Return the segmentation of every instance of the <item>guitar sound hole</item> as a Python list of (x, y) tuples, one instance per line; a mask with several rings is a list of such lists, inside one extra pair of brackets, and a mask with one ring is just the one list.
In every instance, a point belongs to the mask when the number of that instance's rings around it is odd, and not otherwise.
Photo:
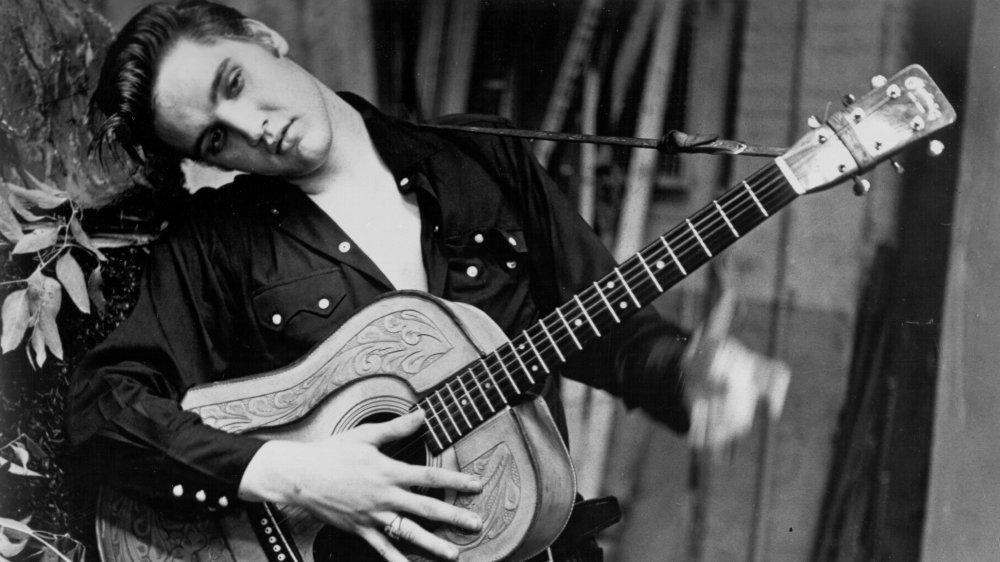
[[(316, 562), (353, 561), (375, 562), (383, 560), (364, 540), (356, 535), (342, 531), (331, 526), (325, 526), (317, 535), (313, 545), (313, 555)], [(415, 465), (426, 465), (429, 460), (429, 455), (418, 430), (417, 435), (398, 441), (388, 443), (379, 448), (382, 453), (396, 460)], [(391, 412), (380, 412), (363, 417), (357, 425), (386, 422), (396, 418), (399, 414)], [(441, 490), (421, 487), (411, 489), (416, 493), (442, 500), (444, 495)], [(437, 526), (431, 522), (407, 514), (407, 517), (416, 521), (424, 528), (433, 532)], [(405, 545), (397, 543), (397, 547), (406, 552), (413, 549), (407, 549)], [(420, 553), (424, 556), (431, 557), (426, 553)]]

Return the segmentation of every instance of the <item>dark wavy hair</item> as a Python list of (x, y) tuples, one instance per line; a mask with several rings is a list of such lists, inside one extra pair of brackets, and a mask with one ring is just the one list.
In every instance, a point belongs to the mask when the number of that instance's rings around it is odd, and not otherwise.
[(179, 157), (155, 136), (153, 124), (152, 90), (162, 57), (181, 37), (205, 43), (224, 37), (252, 37), (252, 31), (245, 23), (245, 16), (233, 8), (202, 0), (186, 0), (175, 5), (160, 3), (148, 5), (131, 18), (111, 43), (105, 56), (98, 84), (90, 100), (90, 108), (94, 115), (103, 114), (105, 118), (95, 135), (90, 148), (103, 161), (108, 148), (119, 158), (123, 151), (133, 163), (148, 170), (165, 160), (179, 161)]

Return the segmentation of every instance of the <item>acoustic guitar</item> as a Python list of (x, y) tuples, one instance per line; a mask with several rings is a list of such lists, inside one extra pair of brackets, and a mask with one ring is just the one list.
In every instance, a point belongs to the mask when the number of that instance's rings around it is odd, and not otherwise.
[[(870, 169), (906, 146), (955, 121), (955, 112), (923, 69), (914, 64), (889, 79), (874, 78), (875, 89), (828, 118), (776, 158), (521, 333), (508, 337), (480, 310), (415, 291), (393, 292), (365, 307), (306, 356), (283, 369), (192, 388), (182, 401), (182, 407), (198, 414), (210, 426), (263, 439), (318, 440), (368, 422), (383, 421), (420, 407), (427, 413), (422, 433), (392, 445), (387, 453), (414, 463), (424, 463), (479, 475), (486, 488), (479, 494), (442, 493), (444, 500), (477, 512), (485, 523), (481, 532), (469, 534), (442, 524), (433, 532), (460, 547), (462, 560), (523, 560), (540, 552), (553, 542), (568, 520), (575, 496), (575, 476), (568, 453), (542, 400), (525, 392), (574, 354), (670, 288), (801, 195), (827, 188)], [(98, 503), (97, 533), (102, 560), (298, 561), (355, 560), (362, 556), (346, 535), (289, 506), (256, 503), (216, 519), (157, 510), (106, 487)], [(409, 552), (411, 560), (426, 559), (427, 553)]]

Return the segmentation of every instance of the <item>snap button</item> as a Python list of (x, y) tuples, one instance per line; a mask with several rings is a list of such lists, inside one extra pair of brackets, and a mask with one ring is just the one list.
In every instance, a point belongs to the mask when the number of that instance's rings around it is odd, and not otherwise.
[(484, 241), (484, 237), (482, 233), (476, 233), (474, 237), (474, 241), (477, 243), (481, 243)]
[(280, 314), (276, 313), (272, 315), (271, 320), (274, 325), (280, 325), (282, 321), (282, 317)]
[(470, 266), (466, 269), (466, 273), (468, 277), (474, 278), (478, 275), (479, 271), (479, 269), (475, 266)]
[(207, 496), (204, 490), (198, 490), (195, 495), (195, 499), (199, 502), (203, 502), (206, 500)]
[(506, 267), (511, 270), (516, 269), (517, 265), (517, 261), (509, 261), (507, 262), (506, 263)]
[(435, 233), (439, 232), (440, 228), (440, 226), (438, 225), (434, 225), (433, 230)]
[(321, 298), (318, 302), (318, 307), (323, 310), (326, 310), (330, 305), (330, 300), (327, 298)]
[(342, 253), (346, 253), (351, 250), (351, 245), (349, 242), (346, 241), (342, 242), (338, 245), (338, 250)]
[(399, 184), (401, 187), (405, 187), (409, 182), (409, 179), (405, 177), (401, 179)]
[(172, 489), (172, 493), (174, 497), (179, 497), (183, 496), (184, 490), (183, 486), (180, 484), (176, 484)]
[(218, 505), (223, 508), (228, 507), (229, 503), (228, 498), (224, 496), (223, 496), (218, 499)]
[(272, 208), (271, 207), (270, 212), (273, 215), (277, 215), (279, 214), (279, 210), (276, 208)]
[(510, 237), (509, 236), (508, 241), (511, 246), (516, 246), (517, 244), (517, 243), (514, 237)]

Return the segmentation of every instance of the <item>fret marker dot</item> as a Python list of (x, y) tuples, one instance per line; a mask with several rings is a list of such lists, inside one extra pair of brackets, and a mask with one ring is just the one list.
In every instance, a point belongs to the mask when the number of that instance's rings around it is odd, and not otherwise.
[(525, 349), (525, 345), (523, 343), (518, 346), (518, 349), (523, 350)]
[(655, 265), (656, 265), (657, 269), (663, 269), (665, 266), (665, 262), (661, 260), (659, 261), (657, 261)]
[(532, 365), (531, 368), (532, 371), (537, 372), (538, 368), (537, 365)]
[(606, 287), (609, 289), (613, 288), (615, 285), (616, 284), (612, 281), (608, 281), (610, 282), (607, 282)]
[(579, 327), (582, 326), (583, 322), (582, 320), (578, 319), (577, 318), (574, 322), (575, 326)]
[(622, 301), (619, 306), (623, 309), (627, 308), (627, 302), (623, 301)]
[(490, 382), (486, 382), (485, 385), (486, 388), (490, 388), (491, 387), (491, 383)]
[(462, 406), (466, 406), (468, 403), (469, 402), (465, 399), (462, 399), (460, 402), (460, 403)]

